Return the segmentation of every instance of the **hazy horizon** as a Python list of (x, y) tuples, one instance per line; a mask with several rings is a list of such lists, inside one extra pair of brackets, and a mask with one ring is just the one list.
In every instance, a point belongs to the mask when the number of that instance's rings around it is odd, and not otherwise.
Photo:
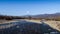
[(33, 15), (44, 14), (48, 14), (59, 13), (60, 11), (60, 1), (58, 0), (2, 0), (4, 1), (0, 0), (0, 14), (7, 15), (22, 16), (25, 15)]

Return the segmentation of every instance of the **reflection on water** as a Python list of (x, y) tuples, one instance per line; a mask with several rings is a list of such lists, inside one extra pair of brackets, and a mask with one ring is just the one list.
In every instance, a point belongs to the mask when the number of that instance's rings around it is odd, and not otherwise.
[[(21, 21), (23, 22), (10, 23), (13, 24), (17, 24), (15, 26), (8, 28), (4, 29), (0, 29), (0, 34), (60, 34), (60, 32), (50, 27), (46, 24), (44, 23), (46, 25), (40, 24), (39, 24), (31, 22)], [(7, 24), (6, 23), (6, 25), (7, 25)]]

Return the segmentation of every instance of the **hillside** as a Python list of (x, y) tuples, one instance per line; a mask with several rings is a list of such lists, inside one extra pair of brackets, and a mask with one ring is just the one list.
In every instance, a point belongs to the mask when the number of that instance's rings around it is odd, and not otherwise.
[(60, 13), (56, 13), (52, 14), (43, 14), (31, 16), (33, 18), (42, 19), (53, 20), (60, 20)]

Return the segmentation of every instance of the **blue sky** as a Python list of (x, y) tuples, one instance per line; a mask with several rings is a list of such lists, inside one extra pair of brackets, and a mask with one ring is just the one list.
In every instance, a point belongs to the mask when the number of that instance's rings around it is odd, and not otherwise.
[(0, 0), (0, 14), (7, 15), (22, 16), (25, 15), (31, 15), (44, 14), (50, 14), (58, 12), (60, 12), (60, 0)]

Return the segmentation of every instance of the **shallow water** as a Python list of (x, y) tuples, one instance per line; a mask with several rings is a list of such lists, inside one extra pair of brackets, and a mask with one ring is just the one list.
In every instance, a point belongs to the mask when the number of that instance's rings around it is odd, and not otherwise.
[[(12, 24), (17, 24), (15, 26), (3, 29), (0, 29), (0, 34), (42, 34), (46, 33), (44, 34), (49, 33), (54, 33), (55, 31), (55, 34), (59, 34), (60, 34), (60, 32), (52, 28), (48, 25), (46, 24), (47, 25), (41, 24), (39, 24), (31, 22), (22, 21), (20, 22), (9, 23)], [(10, 25), (8, 24), (4, 24), (0, 25), (0, 26), (5, 25)], [(56, 33), (56, 32), (57, 32), (58, 33)]]

